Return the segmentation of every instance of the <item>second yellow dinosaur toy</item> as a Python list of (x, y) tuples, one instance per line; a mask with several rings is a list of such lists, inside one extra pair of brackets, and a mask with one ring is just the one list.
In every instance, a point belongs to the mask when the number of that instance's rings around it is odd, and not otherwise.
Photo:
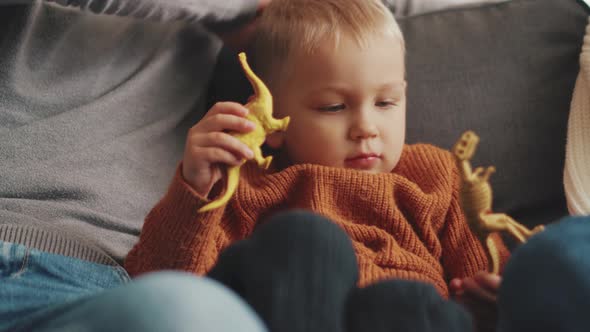
[[(269, 90), (259, 77), (255, 75), (248, 64), (245, 53), (239, 53), (239, 59), (242, 67), (254, 90), (254, 98), (249, 101), (245, 106), (249, 111), (247, 119), (256, 124), (255, 129), (248, 133), (235, 135), (238, 139), (246, 144), (254, 153), (254, 158), (258, 165), (266, 169), (269, 167), (273, 156), (263, 157), (261, 147), (264, 143), (267, 135), (276, 131), (285, 131), (289, 125), (290, 118), (286, 117), (280, 120), (273, 118), (272, 114), (273, 110), (273, 101), (272, 96)], [(237, 188), (239, 181), (240, 168), (243, 163), (238, 166), (228, 167), (227, 172), (226, 189), (222, 196), (215, 200), (210, 202), (199, 209), (199, 212), (205, 212), (219, 207), (227, 203)]]
[(492, 273), (499, 274), (500, 258), (495, 244), (490, 234), (494, 232), (506, 231), (517, 239), (520, 243), (524, 243), (528, 238), (544, 229), (542, 225), (530, 230), (507, 215), (502, 213), (492, 213), (492, 190), (488, 179), (495, 170), (493, 166), (487, 168), (479, 167), (473, 171), (470, 163), (480, 139), (473, 131), (466, 131), (452, 148), (461, 176), (460, 203), (470, 228), (487, 248), (492, 267)]

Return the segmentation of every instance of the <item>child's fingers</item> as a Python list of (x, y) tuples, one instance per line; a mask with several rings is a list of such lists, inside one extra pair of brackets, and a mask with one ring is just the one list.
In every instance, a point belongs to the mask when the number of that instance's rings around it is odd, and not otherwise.
[(242, 117), (246, 116), (249, 112), (247, 108), (240, 104), (235, 102), (218, 102), (208, 111), (205, 117), (209, 117), (214, 116), (218, 114), (230, 114)]
[(502, 280), (500, 276), (488, 273), (482, 272), (477, 274), (473, 277), (476, 283), (477, 283), (483, 288), (491, 292), (497, 292), (499, 289)]
[(474, 297), (478, 298), (487, 302), (496, 302), (497, 297), (495, 292), (493, 292), (480, 286), (474, 279), (470, 278), (465, 278), (463, 281), (463, 289), (466, 296)]
[(461, 292), (462, 294), (462, 279), (458, 278), (455, 278), (451, 280), (449, 284), (449, 288), (450, 292), (454, 295), (460, 295)]
[(239, 140), (231, 135), (226, 133), (217, 131), (218, 132), (212, 132), (196, 137), (194, 142), (190, 142), (197, 146), (207, 148), (219, 148), (229, 152), (241, 159), (250, 159), (254, 157), (253, 151), (244, 143)]
[(197, 147), (194, 155), (197, 155), (204, 160), (211, 164), (215, 164), (217, 163), (235, 166), (239, 165), (242, 161), (241, 159), (236, 157), (233, 153), (223, 149), (214, 147)]
[(201, 131), (208, 132), (216, 132), (229, 131), (242, 133), (246, 133), (252, 131), (255, 127), (254, 123), (242, 117), (231, 114), (217, 114), (210, 117), (202, 124)]

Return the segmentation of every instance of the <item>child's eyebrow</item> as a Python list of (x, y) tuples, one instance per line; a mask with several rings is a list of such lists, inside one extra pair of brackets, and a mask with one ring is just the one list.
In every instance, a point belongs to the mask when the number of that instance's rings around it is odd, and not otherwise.
[(383, 84), (383, 87), (390, 88), (404, 88), (407, 86), (407, 82), (405, 80), (403, 81), (396, 81), (390, 82)]
[(326, 86), (328, 87), (324, 87), (316, 89), (310, 91), (310, 94), (316, 94), (330, 92), (338, 94), (346, 94), (349, 90), (349, 89), (345, 87), (333, 86)]
[[(393, 82), (386, 83), (380, 86), (377, 90), (381, 92), (388, 91), (400, 92), (404, 92), (407, 85), (407, 81), (397, 81)], [(332, 92), (338, 94), (344, 94), (349, 93), (351, 89), (344, 86), (339, 86), (333, 85), (335, 86), (329, 86), (323, 87), (316, 89), (310, 91), (310, 94), (316, 94), (321, 93)]]
[(395, 82), (387, 83), (381, 86), (378, 90), (381, 92), (389, 92), (404, 93), (407, 85), (407, 81), (397, 81)]

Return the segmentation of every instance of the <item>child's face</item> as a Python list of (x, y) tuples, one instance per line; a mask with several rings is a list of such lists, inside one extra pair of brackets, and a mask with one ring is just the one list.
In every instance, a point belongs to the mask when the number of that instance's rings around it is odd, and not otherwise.
[(365, 48), (361, 48), (352, 40), (343, 36), (337, 49), (328, 43), (311, 56), (296, 56), (288, 63), (290, 75), (278, 86), (271, 87), (275, 102), (275, 117), (291, 116), (291, 122), (287, 131), (269, 136), (268, 144), (275, 148), (281, 146), (291, 164), (312, 163), (326, 166), (351, 168), (373, 172), (391, 172), (398, 162), (403, 148), (405, 137), (405, 110), (406, 106), (403, 51), (400, 43), (392, 37), (381, 37), (372, 39)]

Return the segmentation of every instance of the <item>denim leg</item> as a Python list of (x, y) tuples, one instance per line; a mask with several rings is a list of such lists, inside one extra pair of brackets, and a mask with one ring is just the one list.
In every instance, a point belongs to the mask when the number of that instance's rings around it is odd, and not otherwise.
[(77, 300), (79, 297), (93, 294), (123, 284), (129, 280), (127, 273), (120, 267), (97, 264), (63, 256), (46, 253), (17, 244), (0, 241), (0, 331), (12, 331), (29, 322), (33, 316), (47, 308)]
[[(164, 272), (148, 275), (128, 283), (121, 276), (115, 277), (120, 272), (108, 267), (57, 255), (32, 253), (28, 252), (21, 261), (0, 265), (2, 276), (0, 291), (0, 331), (82, 331), (86, 332), (103, 331), (265, 331), (265, 327), (250, 308), (232, 292), (215, 281), (180, 272)], [(13, 273), (4, 273), (11, 264)], [(37, 256), (45, 258), (37, 261), (30, 256)]]
[(498, 332), (526, 332), (530, 331), (541, 332), (565, 332), (586, 331), (590, 330), (590, 236), (590, 217), (571, 217), (547, 226), (545, 231), (533, 237), (526, 243), (515, 250), (505, 269), (499, 295), (499, 319)]
[(209, 331), (213, 332), (236, 331), (259, 332), (266, 331), (264, 325), (247, 305), (232, 292), (220, 284), (210, 279), (197, 277), (193, 275), (176, 272), (160, 272), (137, 279), (127, 285), (82, 299), (54, 310), (50, 321), (43, 322), (43, 327), (38, 331), (133, 331), (156, 332)]

